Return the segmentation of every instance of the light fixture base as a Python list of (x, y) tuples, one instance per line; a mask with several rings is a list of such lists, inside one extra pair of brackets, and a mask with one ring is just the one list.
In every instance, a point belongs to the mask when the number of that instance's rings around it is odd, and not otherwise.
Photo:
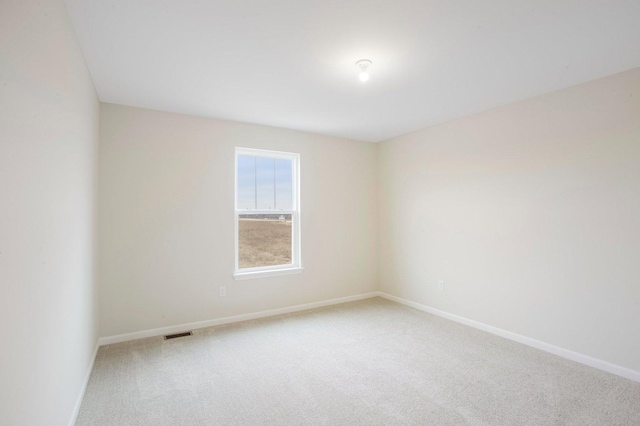
[(372, 61), (367, 59), (361, 59), (356, 62), (356, 64), (362, 71), (366, 71), (368, 67), (372, 64)]

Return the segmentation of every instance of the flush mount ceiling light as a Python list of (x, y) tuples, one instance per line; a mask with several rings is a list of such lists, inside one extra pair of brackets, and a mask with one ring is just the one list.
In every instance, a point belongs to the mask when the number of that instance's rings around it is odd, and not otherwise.
[(372, 63), (373, 62), (367, 59), (362, 59), (358, 61), (357, 60), (356, 65), (360, 68), (360, 72), (359, 77), (360, 81), (365, 82), (369, 80), (369, 74), (367, 70), (368, 68)]

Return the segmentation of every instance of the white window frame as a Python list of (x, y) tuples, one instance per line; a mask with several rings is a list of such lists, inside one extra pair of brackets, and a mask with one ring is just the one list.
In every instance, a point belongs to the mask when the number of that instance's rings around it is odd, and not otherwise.
[[(236, 147), (235, 151), (234, 196), (234, 204), (235, 212), (234, 216), (235, 238), (235, 263), (234, 278), (237, 280), (300, 273), (302, 269), (300, 211), (300, 154), (294, 153), (259, 149)], [(292, 160), (292, 210), (278, 210), (238, 209), (238, 155), (253, 156)], [(291, 214), (292, 220), (292, 264), (247, 268), (239, 269), (239, 218), (240, 214)]]

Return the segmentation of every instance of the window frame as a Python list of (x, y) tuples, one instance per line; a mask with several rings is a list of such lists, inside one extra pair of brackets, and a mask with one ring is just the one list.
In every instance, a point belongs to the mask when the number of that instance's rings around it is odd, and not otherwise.
[[(236, 280), (298, 273), (302, 271), (300, 211), (300, 154), (296, 153), (241, 147), (236, 147), (234, 157), (234, 217), (235, 243), (234, 276)], [(238, 158), (241, 155), (291, 160), (292, 164), (292, 202), (290, 210), (238, 209)], [(292, 263), (283, 265), (262, 266), (247, 268), (239, 268), (239, 216), (245, 214), (290, 214), (292, 218)]]

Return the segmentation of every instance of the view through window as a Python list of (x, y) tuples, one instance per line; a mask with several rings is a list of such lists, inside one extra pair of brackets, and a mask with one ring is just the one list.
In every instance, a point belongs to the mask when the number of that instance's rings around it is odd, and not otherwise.
[(236, 153), (236, 221), (237, 237), (236, 270), (257, 271), (299, 266), (299, 244), (297, 194), (297, 154), (237, 148)]

